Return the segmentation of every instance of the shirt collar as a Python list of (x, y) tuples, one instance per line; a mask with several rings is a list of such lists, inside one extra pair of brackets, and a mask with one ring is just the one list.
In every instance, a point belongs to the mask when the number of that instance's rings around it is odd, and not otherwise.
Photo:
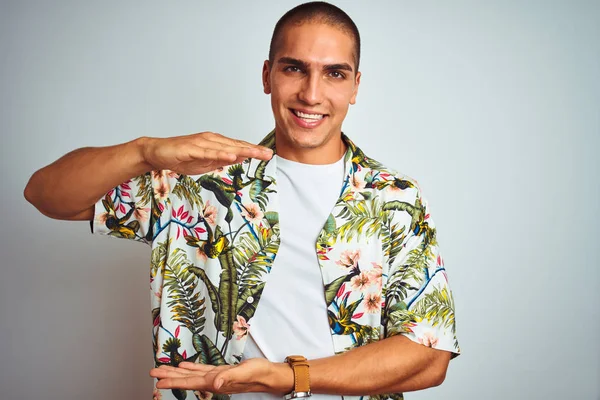
[[(264, 161), (256, 159), (251, 159), (247, 174), (251, 178), (258, 177), (256, 178), (264, 179), (267, 177), (274, 177), (276, 173), (274, 173), (276, 166), (274, 161), (276, 152), (275, 137), (275, 130), (273, 130), (263, 138), (259, 144), (260, 145), (273, 149), (273, 158), (268, 161)], [(359, 148), (342, 132), (342, 139), (346, 145), (347, 149), (344, 158), (346, 177), (353, 175), (365, 159), (365, 156), (361, 149)]]

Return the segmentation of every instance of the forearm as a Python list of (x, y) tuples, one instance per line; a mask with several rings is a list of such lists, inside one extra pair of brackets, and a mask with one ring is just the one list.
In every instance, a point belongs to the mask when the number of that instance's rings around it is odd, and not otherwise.
[[(450, 356), (449, 352), (437, 350), (415, 343), (404, 337), (399, 335), (357, 348), (339, 355), (309, 361), (310, 366), (311, 388), (314, 393), (350, 395), (359, 395), (393, 393), (420, 390), (441, 384), (444, 379)], [(280, 371), (281, 380), (286, 380), (289, 387), (293, 385), (285, 368), (290, 368), (282, 364)], [(275, 388), (281, 388), (281, 382)]]
[[(430, 348), (413, 342), (400, 335), (363, 346), (335, 356), (308, 361), (312, 393), (362, 396), (413, 391), (439, 385), (444, 380), (451, 353)], [(164, 365), (151, 371), (150, 375), (158, 379), (157, 388), (164, 389), (174, 388), (224, 393), (266, 392), (278, 395), (290, 393), (294, 387), (294, 377), (292, 369), (285, 363), (273, 363), (261, 358), (252, 358), (235, 365), (215, 366), (185, 362), (176, 367)]]
[(86, 212), (107, 192), (112, 188), (129, 179), (149, 171), (152, 167), (144, 161), (142, 145), (145, 139), (141, 138), (122, 144), (108, 147), (82, 148), (69, 153), (58, 160), (34, 173), (26, 186), (24, 194), (27, 200), (47, 216), (60, 219), (71, 219)]

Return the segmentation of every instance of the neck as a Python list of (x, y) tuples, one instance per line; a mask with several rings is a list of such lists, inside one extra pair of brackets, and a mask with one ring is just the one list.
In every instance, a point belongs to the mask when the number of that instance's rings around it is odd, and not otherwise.
[(346, 151), (346, 145), (342, 139), (341, 133), (323, 143), (314, 146), (298, 144), (290, 140), (285, 135), (279, 134), (276, 129), (275, 137), (276, 151), (277, 155), (285, 159), (305, 164), (312, 164), (316, 165), (325, 164), (332, 164), (340, 160)]

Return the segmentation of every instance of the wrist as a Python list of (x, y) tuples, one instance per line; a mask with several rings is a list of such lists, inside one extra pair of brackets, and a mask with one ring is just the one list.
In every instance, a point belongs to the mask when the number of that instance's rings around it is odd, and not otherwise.
[(271, 363), (271, 370), (263, 383), (267, 388), (268, 392), (273, 394), (282, 396), (291, 392), (294, 388), (294, 375), (293, 371), (287, 363)]
[(153, 142), (157, 139), (149, 137), (140, 137), (130, 142), (135, 151), (136, 158), (135, 159), (140, 170), (144, 173), (151, 171), (155, 169), (153, 165), (147, 161), (148, 157), (149, 150)]

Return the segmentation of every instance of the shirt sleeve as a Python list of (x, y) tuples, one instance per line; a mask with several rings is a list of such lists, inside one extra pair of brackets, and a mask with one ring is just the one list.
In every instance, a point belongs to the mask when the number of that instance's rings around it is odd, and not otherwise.
[(388, 277), (386, 287), (386, 301), (383, 317), (386, 337), (401, 334), (418, 343), (437, 349), (452, 352), (454, 357), (460, 353), (455, 326), (455, 308), (452, 293), (450, 289), (444, 264), (437, 242), (435, 225), (429, 213), (427, 202), (418, 193), (414, 206), (406, 202), (395, 218), (402, 219), (403, 223), (397, 223), (395, 227), (404, 226), (405, 238), (397, 248), (391, 250)]
[(161, 228), (160, 223), (160, 218), (164, 211), (170, 204), (169, 197), (172, 180), (168, 171), (152, 171), (134, 178), (119, 185), (111, 190), (95, 204), (94, 217), (92, 224), (93, 233), (106, 235), (138, 241), (150, 244)]

